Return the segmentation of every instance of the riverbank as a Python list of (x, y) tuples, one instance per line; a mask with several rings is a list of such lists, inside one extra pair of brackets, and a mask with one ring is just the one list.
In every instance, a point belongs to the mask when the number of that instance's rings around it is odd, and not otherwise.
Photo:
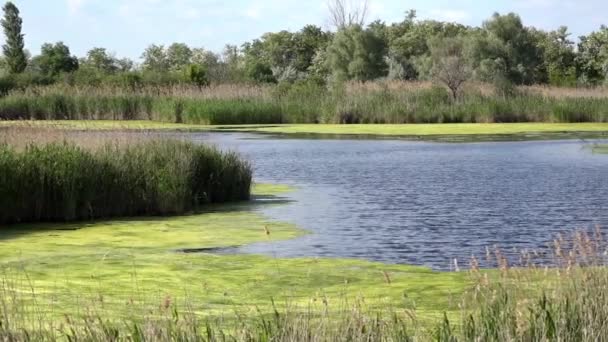
[(295, 124), (273, 125), (209, 125), (177, 124), (148, 121), (74, 120), (52, 121), (0, 121), (0, 129), (9, 127), (22, 126), (41, 128), (50, 128), (74, 130), (126, 131), (187, 132), (246, 132), (279, 135), (287, 137), (302, 137), (313, 138), (317, 137), (336, 138), (346, 137), (351, 138), (359, 137), (364, 138), (384, 137), (417, 140), (476, 141), (512, 140), (573, 139), (596, 138), (608, 138), (608, 123), (502, 123), (474, 124), (372, 124), (350, 125), (328, 124)]

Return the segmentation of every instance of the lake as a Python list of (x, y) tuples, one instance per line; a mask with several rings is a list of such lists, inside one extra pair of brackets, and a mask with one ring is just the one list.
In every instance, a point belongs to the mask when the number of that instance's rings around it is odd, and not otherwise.
[(493, 142), (455, 144), (390, 140), (326, 140), (282, 139), (269, 136), (212, 133), (191, 135), (197, 141), (211, 142), (223, 149), (236, 150), (253, 163), (256, 182), (297, 185), (298, 190), (288, 195), (292, 203), (260, 209), (271, 218), (292, 223), (311, 232), (308, 236), (289, 241), (258, 244), (238, 248), (237, 252), (263, 254), (279, 257), (324, 257), (357, 258), (390, 263), (422, 265), (441, 270), (451, 270), (455, 258), (465, 267), (472, 255), (484, 258), (487, 247), (499, 246), (515, 261), (517, 252), (525, 249), (542, 250), (559, 233), (608, 225), (608, 155), (593, 155), (585, 142), (572, 140), (566, 141)]

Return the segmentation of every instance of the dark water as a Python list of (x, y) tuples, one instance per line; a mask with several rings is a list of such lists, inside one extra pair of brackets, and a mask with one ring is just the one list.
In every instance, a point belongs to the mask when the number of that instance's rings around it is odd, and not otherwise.
[(268, 254), (283, 257), (313, 256), (357, 258), (393, 263), (424, 265), (439, 269), (449, 269), (453, 259), (468, 260), (471, 255), (483, 256), (487, 247), (498, 246), (504, 250), (544, 248), (558, 233), (600, 225), (608, 228), (608, 155), (593, 155), (582, 141), (472, 143), (462, 144), (377, 140), (293, 140), (266, 138), (250, 139), (251, 135), (203, 134), (194, 136), (196, 140), (213, 142), (222, 148), (238, 151), (254, 164), (256, 181), (297, 185), (301, 189), (290, 195), (293, 204), (262, 209), (270, 217), (293, 223), (313, 233), (308, 236), (290, 241), (254, 245), (241, 248), (240, 252)]

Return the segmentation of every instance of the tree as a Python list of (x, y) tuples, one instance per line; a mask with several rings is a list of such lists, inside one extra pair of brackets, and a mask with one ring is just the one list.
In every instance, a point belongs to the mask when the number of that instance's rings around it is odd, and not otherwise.
[(464, 39), (460, 37), (454, 38), (435, 38), (429, 42), (430, 53), (433, 64), (431, 73), (436, 80), (448, 87), (454, 100), (458, 98), (459, 92), (463, 84), (471, 78), (471, 70), (466, 61), (465, 54), (465, 43)]
[(131, 59), (127, 58), (120, 58), (122, 59), (117, 59), (116, 58), (115, 63), (118, 69), (118, 71), (123, 72), (128, 72), (132, 71), (134, 67), (134, 63)]
[(461, 35), (465, 35), (469, 32), (469, 28), (461, 24), (440, 22), (432, 20), (416, 21), (416, 12), (412, 10), (407, 12), (404, 20), (387, 28), (388, 53), (389, 77), (408, 80), (424, 78), (430, 78), (429, 59), (429, 50), (428, 41), (434, 38), (455, 37)]
[(578, 46), (578, 55), (576, 60), (578, 65), (583, 83), (594, 84), (598, 84), (607, 80), (608, 74), (608, 27), (604, 26), (601, 26), (600, 30), (580, 38), (580, 42)]
[(166, 56), (168, 68), (174, 71), (182, 70), (189, 66), (192, 62), (193, 53), (191, 49), (186, 44), (182, 43), (174, 43), (169, 46), (166, 52)]
[(301, 72), (307, 72), (313, 63), (313, 61), (318, 52), (326, 49), (331, 39), (331, 34), (322, 30), (321, 28), (313, 25), (307, 25), (298, 32), (294, 34), (294, 48), (293, 48), (295, 56), (291, 64), (292, 64), (294, 68)]
[(188, 82), (198, 86), (199, 87), (204, 87), (209, 85), (209, 81), (207, 75), (207, 71), (204, 66), (196, 64), (191, 64), (186, 68), (185, 73), (185, 77)]
[(543, 51), (544, 68), (547, 74), (547, 80), (550, 84), (558, 86), (575, 86), (577, 81), (576, 68), (576, 53), (574, 49), (574, 43), (569, 38), (568, 27), (562, 26), (557, 31), (546, 32), (534, 30), (538, 38), (538, 40)]
[(114, 73), (119, 70), (118, 62), (115, 57), (110, 55), (105, 48), (94, 48), (87, 52), (87, 57), (83, 61), (83, 66), (87, 66), (101, 72), (109, 74)]
[(40, 55), (35, 57), (32, 61), (32, 63), (39, 72), (47, 76), (54, 77), (64, 72), (72, 72), (77, 70), (79, 66), (78, 59), (70, 54), (69, 48), (62, 42), (54, 44), (47, 43), (42, 46)]
[(24, 71), (27, 65), (27, 60), (24, 48), (24, 34), (22, 34), (22, 21), (19, 10), (13, 3), (9, 1), (3, 6), (4, 13), (4, 17), (1, 22), (6, 38), (6, 43), (3, 47), (3, 51), (6, 64), (10, 73), (20, 73)]
[(163, 45), (158, 45), (152, 44), (145, 50), (141, 57), (143, 60), (143, 68), (147, 70), (162, 72), (168, 71), (169, 67), (169, 61), (165, 49)]
[(332, 42), (328, 47), (327, 54), (327, 61), (329, 69), (332, 70), (334, 80), (339, 82), (349, 80), (365, 81), (374, 79), (385, 74), (386, 66), (382, 52), (384, 43), (370, 31), (364, 30), (360, 26), (356, 25), (339, 30), (336, 34)]
[[(542, 82), (546, 78), (543, 68), (544, 64), (542, 48), (536, 38), (528, 28), (524, 27), (520, 17), (513, 13), (502, 15), (497, 13), (483, 24), (483, 29), (476, 32), (472, 35), (473, 41), (470, 58), (476, 68), (483, 65), (488, 66), (494, 63), (496, 68), (504, 64), (504, 76), (511, 82), (518, 84), (530, 84)], [(491, 79), (482, 79), (486, 81), (494, 81)]]

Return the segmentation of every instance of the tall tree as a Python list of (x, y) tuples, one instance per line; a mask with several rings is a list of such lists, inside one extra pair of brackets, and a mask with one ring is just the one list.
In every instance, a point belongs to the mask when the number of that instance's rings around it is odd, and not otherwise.
[(599, 30), (580, 38), (580, 42), (578, 46), (578, 51), (577, 62), (581, 76), (581, 82), (589, 84), (600, 84), (608, 79), (608, 26), (601, 26)]
[(149, 70), (163, 72), (168, 71), (169, 67), (169, 62), (166, 50), (163, 45), (158, 45), (152, 44), (147, 48), (142, 55), (144, 69)]
[[(478, 77), (492, 82), (492, 79), (486, 79), (488, 75), (493, 77), (499, 73), (515, 84), (531, 84), (541, 82), (546, 77), (542, 69), (544, 65), (542, 48), (530, 29), (524, 26), (519, 15), (512, 13), (503, 16), (497, 13), (483, 24), (483, 30), (476, 32), (472, 38), (471, 60), (478, 70)], [(479, 72), (484, 70), (491, 70), (491, 72)]]
[(87, 52), (87, 57), (83, 60), (83, 64), (94, 69), (104, 73), (114, 73), (119, 69), (118, 65), (118, 61), (110, 54), (109, 54), (105, 48), (94, 48)]
[(8, 1), (3, 8), (4, 12), (4, 17), (1, 22), (6, 38), (6, 43), (3, 47), (3, 51), (9, 71), (12, 73), (20, 73), (24, 71), (27, 65), (27, 60), (24, 48), (24, 34), (22, 34), (22, 21), (19, 10), (13, 3)]
[(42, 46), (40, 55), (35, 57), (32, 61), (32, 63), (42, 74), (53, 77), (65, 72), (66, 73), (72, 72), (78, 70), (79, 66), (79, 62), (77, 58), (71, 55), (69, 48), (63, 42), (59, 42), (54, 44), (47, 43)]
[(384, 42), (372, 32), (364, 29), (358, 25), (354, 25), (338, 31), (327, 50), (327, 61), (329, 69), (332, 70), (334, 80), (339, 82), (350, 80), (365, 81), (374, 79), (383, 76), (386, 70), (386, 66), (383, 54)]
[(167, 62), (170, 69), (175, 71), (182, 70), (186, 69), (192, 62), (193, 53), (190, 47), (184, 43), (174, 43), (168, 47), (166, 53)]

